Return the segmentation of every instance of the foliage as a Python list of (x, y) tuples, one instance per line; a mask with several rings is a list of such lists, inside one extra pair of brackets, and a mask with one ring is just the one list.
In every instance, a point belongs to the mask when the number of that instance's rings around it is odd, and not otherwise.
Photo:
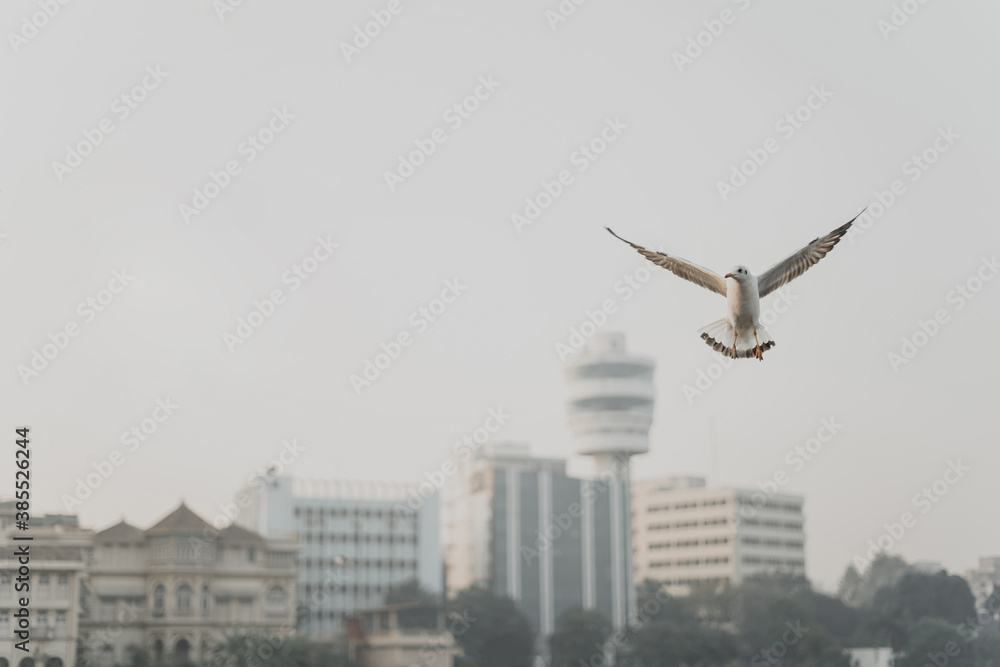
[(498, 596), (481, 586), (473, 586), (459, 592), (448, 606), (454, 618), (449, 624), (459, 647), (463, 650), (468, 661), (476, 667), (530, 667), (534, 651), (534, 635), (528, 620), (511, 599)]

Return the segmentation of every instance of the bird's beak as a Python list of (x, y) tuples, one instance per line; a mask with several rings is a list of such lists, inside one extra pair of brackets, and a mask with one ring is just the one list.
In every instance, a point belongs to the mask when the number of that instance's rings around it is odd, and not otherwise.
[(723, 277), (728, 278), (734, 278), (733, 274), (732, 273), (728, 273)]

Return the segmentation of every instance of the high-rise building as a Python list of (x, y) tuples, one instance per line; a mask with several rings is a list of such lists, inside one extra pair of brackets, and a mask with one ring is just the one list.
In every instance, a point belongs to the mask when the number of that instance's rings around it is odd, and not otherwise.
[[(93, 531), (80, 528), (75, 515), (50, 515), (32, 516), (28, 533), (15, 529), (15, 501), (0, 502), (0, 619), (0, 667), (33, 667), (36, 660), (47, 667), (66, 667), (76, 664), (76, 649), (79, 636), (81, 589), (90, 555)], [(29, 598), (28, 617), (24, 619), (29, 625), (30, 640), (23, 651), (14, 646), (24, 638), (15, 635), (15, 631), (22, 630), (19, 600), (23, 597)], [(20, 562), (17, 554), (20, 548), (27, 548), (29, 554), (30, 582), (18, 581)], [(15, 589), (27, 582), (31, 589)], [(31, 536), (30, 541), (12, 538)]]
[(610, 549), (611, 607), (609, 617), (615, 630), (621, 630), (636, 614), (632, 556), (630, 457), (648, 452), (655, 394), (653, 380), (655, 364), (651, 358), (627, 353), (625, 335), (619, 333), (598, 333), (589, 340), (583, 352), (567, 365), (569, 425), (575, 440), (577, 454), (593, 457), (597, 475), (608, 479), (608, 516), (592, 516), (586, 524), (588, 532), (607, 530), (609, 538), (606, 544), (585, 540), (585, 559), (594, 563), (603, 549)]
[(443, 564), (441, 556), (438, 497), (418, 484), (343, 480), (316, 480), (287, 477), (257, 478), (252, 484), (251, 505), (236, 518), (238, 523), (269, 537), (297, 537), (299, 545), (298, 595), (299, 631), (313, 638), (336, 639), (343, 633), (345, 620), (357, 611), (382, 605), (391, 589), (415, 578), (424, 589), (434, 593), (442, 593)]
[(777, 571), (805, 575), (803, 497), (789, 494), (766, 494), (761, 491), (729, 487), (707, 488), (704, 479), (697, 477), (671, 477), (666, 479), (634, 481), (632, 487), (635, 562), (636, 580), (650, 578), (665, 582), (676, 593), (683, 593), (692, 582), (736, 583), (753, 574)]
[(613, 589), (609, 514), (611, 502), (606, 482), (580, 480), (567, 476), (563, 459), (533, 457), (527, 444), (518, 443), (485, 444), (465, 463), (446, 487), (444, 513), (446, 578), (449, 595), (472, 585), (483, 585), (498, 595), (513, 598), (542, 639), (553, 631), (559, 614), (576, 607), (597, 608), (610, 618), (613, 607)]

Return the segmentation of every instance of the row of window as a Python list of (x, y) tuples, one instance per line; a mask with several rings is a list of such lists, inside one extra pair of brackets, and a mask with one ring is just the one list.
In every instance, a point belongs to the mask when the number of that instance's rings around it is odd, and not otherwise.
[(796, 549), (800, 550), (804, 548), (804, 543), (799, 540), (783, 540), (772, 538), (764, 538), (747, 536), (743, 536), (740, 540), (741, 544), (747, 545), (758, 546), (756, 545), (780, 548)]
[(702, 520), (687, 520), (668, 523), (650, 524), (647, 529), (651, 531), (660, 530), (689, 528), (701, 526), (710, 526), (727, 525), (728, 521), (726, 517), (715, 517)]
[[(69, 596), (69, 574), (58, 574), (42, 573), (32, 577), (31, 590), (33, 598), (43, 600), (48, 599), (67, 600)], [(13, 588), (12, 575), (4, 572), (0, 577), (0, 599), (5, 599), (13, 596)]]
[(744, 556), (740, 561), (745, 565), (758, 565), (800, 567), (804, 567), (805, 564), (803, 559), (786, 559), (770, 557)]
[(740, 496), (737, 501), (742, 505), (749, 505), (758, 508), (792, 512), (797, 513), (801, 513), (802, 509), (801, 504), (791, 503), (786, 503), (777, 501), (767, 500), (763, 503), (753, 500), (759, 496), (748, 497), (746, 496)]
[(728, 544), (728, 537), (714, 537), (701, 539), (679, 540), (672, 542), (668, 542), (650, 543), (648, 548), (651, 550), (694, 547), (704, 545), (713, 545)]
[(650, 563), (650, 568), (665, 568), (674, 566), (679, 567), (688, 567), (706, 565), (711, 565), (726, 564), (730, 561), (728, 556), (716, 556), (714, 557), (697, 558), (683, 559), (679, 559), (675, 561), (654, 561)]
[(689, 501), (685, 501), (672, 504), (665, 503), (661, 505), (648, 506), (646, 511), (651, 512), (669, 511), (670, 509), (677, 510), (693, 509), (699, 507), (708, 507), (725, 506), (728, 501), (726, 498), (716, 498), (714, 499), (708, 499), (700, 501), (695, 500)]
[(413, 559), (349, 559), (349, 563), (345, 565), (345, 563), (336, 559), (325, 559), (319, 558), (314, 561), (310, 558), (306, 558), (301, 562), (306, 569), (313, 567), (314, 562), (317, 568), (338, 568), (349, 567), (353, 569), (363, 568), (376, 569), (385, 569), (389, 570), (398, 569), (417, 569), (417, 561)]
[(668, 586), (680, 586), (700, 583), (705, 584), (716, 584), (729, 583), (730, 579), (729, 577), (684, 577), (686, 578), (666, 579), (662, 579), (663, 583)]
[(801, 531), (804, 525), (800, 522), (788, 521), (784, 522), (775, 520), (763, 519), (743, 519), (741, 524), (748, 526), (765, 527)]
[[(192, 587), (185, 582), (176, 587), (174, 594), (175, 599), (174, 616), (185, 617), (194, 615), (194, 592)], [(280, 611), (284, 613), (287, 603), (287, 595), (283, 587), (276, 585), (268, 589), (265, 599), (265, 609), (268, 613)], [(152, 616), (156, 618), (162, 618), (166, 616), (166, 588), (160, 584), (155, 587), (153, 595)], [(210, 603), (210, 592), (208, 584), (202, 584), (200, 604), (203, 617), (207, 616)], [(102, 612), (113, 611), (115, 603), (113, 599), (102, 599)]]
[(397, 544), (403, 545), (407, 544), (418, 545), (418, 535), (412, 535), (345, 533), (306, 533), (305, 538), (305, 543), (311, 543), (314, 541), (320, 544), (324, 543), (324, 541), (333, 543), (337, 542), (352, 543), (382, 543), (383, 541), (390, 545)]

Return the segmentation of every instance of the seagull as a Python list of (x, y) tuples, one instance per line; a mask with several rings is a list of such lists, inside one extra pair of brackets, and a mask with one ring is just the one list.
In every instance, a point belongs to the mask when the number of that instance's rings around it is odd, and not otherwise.
[(775, 265), (759, 276), (755, 276), (744, 265), (738, 265), (723, 276), (681, 258), (646, 249), (619, 236), (608, 227), (607, 231), (636, 250), (650, 261), (693, 283), (717, 293), (727, 298), (727, 313), (725, 318), (716, 321), (699, 330), (702, 339), (715, 350), (734, 359), (754, 357), (762, 361), (764, 352), (774, 346), (775, 342), (760, 323), (760, 299), (795, 279), (826, 256), (847, 232), (853, 223), (864, 211), (856, 217), (824, 236), (815, 239), (803, 248)]

